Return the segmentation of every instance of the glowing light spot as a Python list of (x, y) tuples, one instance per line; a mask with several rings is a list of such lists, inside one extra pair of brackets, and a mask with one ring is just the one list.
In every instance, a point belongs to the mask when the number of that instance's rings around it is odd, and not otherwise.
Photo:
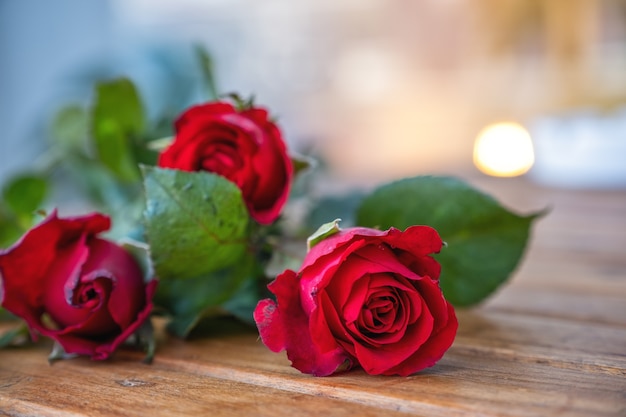
[(502, 122), (487, 126), (479, 133), (474, 146), (473, 160), (476, 167), (484, 173), (492, 176), (507, 177), (519, 176), (527, 172), (532, 166), (534, 162), (534, 157), (532, 141), (528, 131), (521, 125), (511, 122)]

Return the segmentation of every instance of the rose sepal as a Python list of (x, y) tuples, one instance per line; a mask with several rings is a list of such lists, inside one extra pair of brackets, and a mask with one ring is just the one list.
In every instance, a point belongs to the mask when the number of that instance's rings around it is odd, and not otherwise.
[(47, 359), (49, 364), (51, 365), (56, 362), (60, 360), (64, 360), (71, 359), (75, 358), (79, 356), (79, 354), (71, 353), (67, 353), (63, 347), (60, 343), (55, 341), (52, 349)]

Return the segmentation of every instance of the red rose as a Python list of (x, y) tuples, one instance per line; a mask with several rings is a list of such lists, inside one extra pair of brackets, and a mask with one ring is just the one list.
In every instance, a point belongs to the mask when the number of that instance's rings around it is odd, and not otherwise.
[(144, 285), (142, 271), (132, 256), (114, 243), (97, 237), (98, 233), (109, 229), (110, 221), (108, 217), (98, 214), (62, 219), (54, 212), (40, 224), (30, 230), (12, 247), (0, 252), (0, 305), (26, 321), (35, 340), (38, 333), (56, 340), (68, 354), (90, 355), (95, 360), (105, 360), (148, 318), (152, 307), (152, 298), (157, 281), (153, 280)]
[(402, 232), (393, 228), (385, 232), (366, 228), (355, 228), (344, 230), (323, 240), (311, 249), (298, 273), (287, 270), (268, 286), (278, 300), (261, 300), (257, 306), (254, 315), (262, 340), (272, 351), (286, 350), (293, 366), (303, 372), (319, 376), (329, 375), (338, 370), (360, 365), (368, 374), (400, 375), (406, 376), (435, 364), (452, 344), (458, 326), (453, 307), (444, 299), (438, 283), (440, 265), (429, 255), (440, 250), (442, 242), (436, 231), (428, 226), (412, 226)]
[(238, 112), (231, 104), (224, 102), (215, 102), (192, 107), (183, 113), (175, 123), (176, 135), (174, 142), (159, 156), (158, 166), (188, 171), (209, 171), (220, 175), (235, 183), (240, 189), (252, 218), (262, 224), (269, 224), (276, 220), (287, 199), (293, 173), (293, 167), (278, 127), (268, 119), (268, 112), (260, 108), (251, 108)]

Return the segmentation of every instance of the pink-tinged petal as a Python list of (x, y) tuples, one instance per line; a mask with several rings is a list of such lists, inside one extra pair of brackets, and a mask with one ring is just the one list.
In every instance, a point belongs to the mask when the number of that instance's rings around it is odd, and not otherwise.
[(286, 330), (284, 327), (284, 320), (281, 313), (278, 309), (278, 307), (274, 301), (270, 299), (263, 299), (258, 302), (253, 314), (255, 322), (259, 331), (259, 334), (264, 344), (273, 352), (279, 352), (285, 349), (287, 344), (286, 337)]
[[(352, 252), (355, 248), (349, 251), (340, 247), (348, 245), (353, 241), (359, 241), (362, 243), (356, 247), (361, 247), (366, 244), (365, 240), (360, 237), (363, 237), (356, 232), (362, 229), (369, 230), (370, 229), (360, 228), (343, 229), (335, 234), (322, 240), (312, 247), (305, 257), (300, 271), (302, 271), (309, 267), (323, 257), (333, 254), (335, 256), (339, 256), (335, 252)], [(381, 233), (381, 232), (371, 229), (373, 232)], [(348, 253), (344, 257), (350, 254)]]
[(261, 300), (255, 309), (254, 316), (262, 340), (270, 350), (277, 352), (285, 350), (294, 367), (302, 372), (319, 376), (332, 374), (345, 360), (340, 350), (323, 353), (318, 350), (309, 331), (309, 319), (302, 309), (300, 302), (298, 283), (298, 278), (293, 271), (287, 270), (276, 278), (268, 287), (276, 296), (277, 302), (275, 303), (270, 300)]
[(255, 309), (254, 316), (262, 340), (270, 350), (278, 352), (294, 344), (302, 333), (306, 333), (308, 325), (308, 319), (301, 307), (298, 291), (298, 278), (294, 271), (286, 270), (267, 286), (276, 297), (276, 302), (269, 300), (262, 300)]
[[(325, 255), (317, 259), (306, 267), (301, 267), (300, 280), (300, 290), (302, 302), (302, 306), (308, 315), (317, 305), (315, 294), (325, 289), (333, 279), (338, 269), (349, 256), (352, 252), (361, 247), (366, 243), (362, 239), (348, 243), (342, 251), (337, 251)], [(344, 280), (351, 281), (358, 279), (358, 276), (348, 276), (344, 274)], [(305, 258), (305, 263), (311, 254), (311, 251)]]
[(415, 256), (423, 256), (439, 252), (442, 246), (442, 242), (436, 230), (428, 226), (411, 226), (403, 232), (394, 228), (384, 231), (362, 227), (355, 227), (342, 230), (340, 232), (329, 237), (316, 244), (307, 255), (302, 267), (306, 267), (315, 260), (320, 257), (331, 253), (351, 240), (361, 239), (366, 238), (368, 245), (375, 245), (381, 242), (387, 243), (393, 248), (398, 248), (411, 253)]

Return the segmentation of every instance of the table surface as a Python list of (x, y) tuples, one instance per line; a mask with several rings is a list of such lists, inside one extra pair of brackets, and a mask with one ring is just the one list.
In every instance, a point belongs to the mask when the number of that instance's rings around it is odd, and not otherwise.
[(304, 375), (290, 367), (285, 355), (267, 351), (255, 332), (236, 327), (205, 337), (183, 342), (172, 338), (161, 342), (153, 365), (143, 365), (138, 352), (120, 351), (109, 361), (95, 362), (83, 357), (47, 365), (48, 344), (0, 350), (0, 415), (105, 416), (237, 415), (300, 416), (314, 415), (341, 416), (417, 415), (430, 416), (626, 416), (626, 191), (561, 190), (542, 188), (523, 179), (481, 179), (472, 182), (510, 207), (523, 213), (552, 206), (550, 214), (536, 223), (527, 255), (509, 283), (479, 307), (458, 311), (460, 326), (455, 343), (437, 365), (410, 377), (371, 377), (358, 370), (322, 379)]

